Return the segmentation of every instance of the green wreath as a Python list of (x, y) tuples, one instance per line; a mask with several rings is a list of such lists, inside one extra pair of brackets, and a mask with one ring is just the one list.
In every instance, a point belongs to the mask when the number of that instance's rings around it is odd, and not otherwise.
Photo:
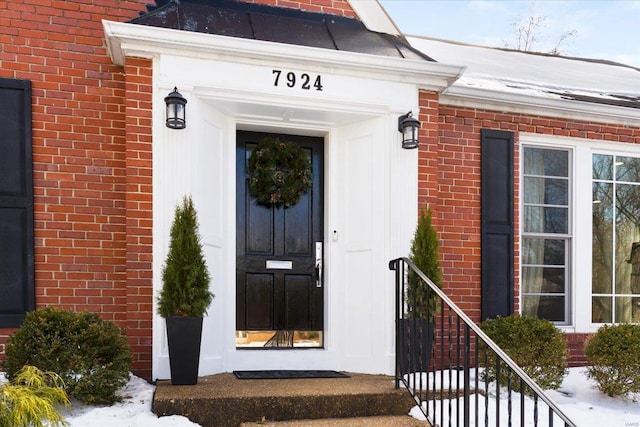
[(248, 160), (249, 184), (250, 194), (257, 199), (258, 203), (265, 205), (279, 207), (288, 207), (297, 203), (300, 199), (312, 186), (312, 169), (311, 162), (302, 148), (296, 144), (276, 138), (266, 137), (257, 146)]

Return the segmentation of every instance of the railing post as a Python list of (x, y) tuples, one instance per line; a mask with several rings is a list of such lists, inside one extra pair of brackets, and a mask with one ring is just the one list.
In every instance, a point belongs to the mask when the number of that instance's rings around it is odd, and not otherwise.
[(395, 342), (395, 388), (398, 389), (400, 385), (399, 374), (400, 376), (400, 370), (399, 366), (400, 362), (400, 322), (398, 321), (400, 313), (400, 309), (399, 306), (401, 303), (399, 288), (400, 278), (399, 265), (402, 260), (399, 259), (389, 261), (389, 269), (395, 271)]
[(465, 323), (464, 330), (464, 398), (464, 409), (463, 407), (464, 415), (464, 426), (470, 426), (470, 363), (471, 365), (470, 356), (471, 348), (469, 328)]

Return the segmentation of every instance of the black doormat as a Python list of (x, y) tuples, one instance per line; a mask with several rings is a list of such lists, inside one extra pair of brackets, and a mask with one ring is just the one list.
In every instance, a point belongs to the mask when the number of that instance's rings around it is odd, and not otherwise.
[(233, 371), (234, 375), (239, 379), (284, 379), (307, 378), (349, 378), (349, 375), (340, 372), (328, 370), (253, 370), (249, 371)]

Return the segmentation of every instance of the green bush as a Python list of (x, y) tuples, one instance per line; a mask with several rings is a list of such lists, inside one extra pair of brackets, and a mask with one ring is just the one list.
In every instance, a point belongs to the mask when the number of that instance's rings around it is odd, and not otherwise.
[(56, 372), (64, 382), (67, 393), (82, 402), (91, 404), (104, 403), (110, 404), (122, 400), (115, 392), (128, 382), (131, 360), (130, 349), (119, 329), (113, 322), (103, 320), (97, 314), (86, 312), (72, 312), (51, 307), (28, 313), (24, 324), (8, 339), (3, 367), (9, 379), (15, 378), (20, 369), (26, 365), (35, 366), (44, 371)]
[(626, 396), (631, 393), (640, 393), (640, 324), (619, 324), (617, 325), (604, 325), (588, 340), (585, 346), (585, 354), (589, 363), (588, 376), (596, 382), (598, 389), (610, 396)]
[[(532, 316), (523, 316), (514, 315), (506, 317), (499, 317), (484, 321), (481, 325), (482, 330), (499, 346), (543, 389), (558, 389), (567, 373), (567, 344), (564, 334), (550, 321)], [(495, 358), (492, 351), (488, 361), (487, 372), (490, 378), (495, 378)], [(501, 384), (506, 384), (508, 376), (501, 376)]]
[[(432, 212), (430, 208), (426, 214), (421, 210), (411, 246), (409, 258), (417, 268), (421, 271), (437, 286), (441, 289), (442, 274), (439, 262), (439, 243), (437, 232), (432, 224)], [(429, 285), (422, 280), (414, 271), (410, 269), (408, 277), (407, 302), (409, 307), (409, 316), (429, 320), (433, 319), (437, 310), (438, 296), (433, 292), (429, 291)]]
[(175, 206), (174, 217), (170, 231), (170, 245), (166, 260), (162, 270), (162, 286), (158, 300), (158, 313), (165, 318), (172, 316), (183, 316), (204, 317), (214, 296), (209, 290), (210, 277), (207, 267), (200, 238), (197, 212), (190, 196), (185, 196), (180, 205)]
[(57, 374), (50, 372), (44, 372), (33, 366), (24, 366), (15, 376), (11, 382), (0, 386), (0, 427), (55, 427), (69, 425), (55, 407), (57, 405), (69, 406), (69, 400), (63, 388), (63, 381)]

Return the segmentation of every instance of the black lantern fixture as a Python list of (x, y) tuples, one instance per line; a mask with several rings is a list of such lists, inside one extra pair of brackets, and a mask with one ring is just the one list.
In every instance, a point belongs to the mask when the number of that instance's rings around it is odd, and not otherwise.
[(421, 124), (418, 120), (414, 118), (411, 111), (404, 115), (403, 115), (398, 118), (398, 130), (402, 135), (402, 148), (407, 149), (413, 149), (417, 148), (419, 143), (418, 138), (418, 130)]
[(168, 94), (164, 99), (166, 106), (166, 127), (173, 129), (184, 129), (186, 126), (185, 113), (187, 100), (177, 91), (177, 87), (174, 87), (174, 91)]

